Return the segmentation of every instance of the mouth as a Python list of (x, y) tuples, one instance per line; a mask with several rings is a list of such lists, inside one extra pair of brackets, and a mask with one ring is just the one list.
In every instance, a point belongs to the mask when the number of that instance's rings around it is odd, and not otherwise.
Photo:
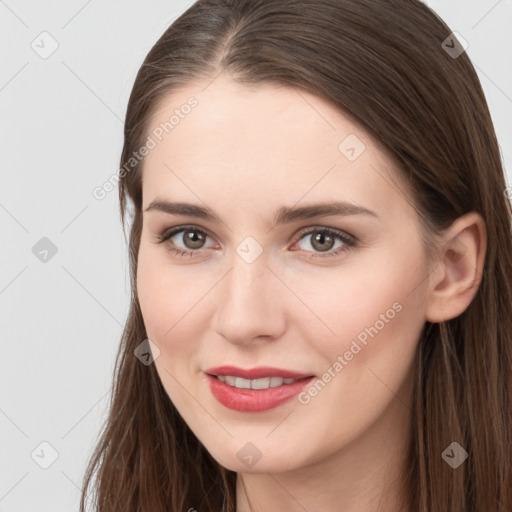
[(311, 378), (309, 377), (304, 377), (299, 379), (278, 377), (266, 377), (255, 379), (249, 379), (228, 375), (214, 375), (208, 374), (212, 377), (215, 378), (221, 382), (233, 387), (240, 389), (251, 389), (260, 390), (279, 387), (284, 385), (288, 385), (303, 380)]
[(256, 380), (268, 378), (277, 378), (298, 380), (300, 379), (314, 376), (314, 374), (300, 372), (274, 367), (258, 367), (250, 369), (244, 369), (228, 365), (209, 368), (204, 372), (214, 377), (233, 377), (248, 380)]
[(280, 406), (294, 397), (302, 391), (304, 387), (314, 379), (315, 375), (296, 372), (277, 368), (261, 367), (248, 370), (232, 367), (217, 367), (208, 369), (204, 372), (207, 378), (211, 393), (221, 404), (230, 409), (245, 412), (260, 412)]

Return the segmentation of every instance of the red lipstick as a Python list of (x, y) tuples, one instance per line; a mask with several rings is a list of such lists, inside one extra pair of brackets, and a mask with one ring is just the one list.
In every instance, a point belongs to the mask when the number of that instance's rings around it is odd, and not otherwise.
[(247, 379), (255, 379), (267, 377), (276, 377), (300, 379), (303, 378), (313, 376), (313, 374), (309, 374), (296, 372), (273, 367), (258, 367), (251, 369), (243, 369), (231, 366), (219, 366), (206, 369), (205, 373), (216, 376), (221, 375), (227, 375), (239, 377)]
[[(275, 408), (296, 396), (313, 379), (315, 375), (269, 367), (260, 367), (246, 370), (230, 366), (211, 367), (205, 371), (208, 384), (213, 395), (221, 404), (230, 409), (242, 412), (258, 412)], [(278, 377), (297, 380), (294, 382), (264, 389), (257, 389), (239, 388), (216, 379), (218, 375), (238, 377), (245, 379), (261, 379), (271, 377)]]

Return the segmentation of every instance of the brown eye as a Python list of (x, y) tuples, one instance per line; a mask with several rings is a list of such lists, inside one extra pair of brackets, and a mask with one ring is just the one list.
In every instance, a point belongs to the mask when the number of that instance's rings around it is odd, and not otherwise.
[(192, 227), (183, 227), (168, 229), (157, 236), (159, 244), (166, 243), (169, 250), (177, 255), (182, 256), (188, 255), (191, 257), (197, 253), (201, 253), (205, 245), (206, 239), (210, 237), (202, 230)]
[(191, 249), (201, 249), (205, 241), (205, 234), (197, 230), (189, 229), (188, 230), (184, 230), (182, 240), (185, 246)]
[(311, 245), (317, 250), (322, 252), (330, 250), (334, 245), (335, 240), (332, 236), (323, 232), (316, 232), (315, 236), (311, 237)]
[[(358, 240), (353, 236), (332, 228), (317, 227), (301, 233), (299, 237), (299, 244), (304, 240), (309, 239), (309, 245), (314, 251), (308, 250), (307, 245), (300, 248), (309, 253), (314, 257), (327, 257), (339, 255), (357, 246)], [(333, 247), (337, 250), (332, 251)]]
[[(354, 236), (332, 228), (320, 227), (318, 228), (311, 228), (306, 232), (302, 232), (298, 242), (299, 244), (309, 236), (310, 240), (309, 244), (313, 251), (306, 247), (299, 247), (312, 257), (324, 257), (337, 256), (357, 246), (359, 241)], [(179, 256), (187, 256), (192, 257), (203, 252), (207, 238), (211, 238), (205, 231), (191, 226), (181, 226), (181, 227), (169, 229), (158, 235), (157, 236), (159, 245), (166, 242), (170, 251)]]

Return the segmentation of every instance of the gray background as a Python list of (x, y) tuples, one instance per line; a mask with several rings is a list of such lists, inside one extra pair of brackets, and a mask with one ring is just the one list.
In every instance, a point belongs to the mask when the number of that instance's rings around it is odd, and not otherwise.
[[(129, 289), (127, 252), (119, 219), (116, 189), (100, 200), (94, 198), (91, 191), (116, 173), (121, 149), (124, 112), (135, 75), (147, 52), (171, 22), (193, 2), (189, 1), (53, 0), (47, 2), (0, 0), (0, 138), (2, 150), (0, 201), (1, 256), (0, 281), (0, 512), (38, 511), (51, 512), (77, 510), (84, 467), (106, 414), (115, 354), (128, 309)], [(508, 184), (512, 184), (512, 31), (512, 0), (433, 0), (428, 2), (452, 28), (469, 42), (468, 54), (474, 63), (485, 90), (508, 173)], [(45, 236), (58, 249), (54, 256), (50, 249), (43, 263), (48, 242), (39, 242)], [(58, 47), (47, 59), (39, 56), (57, 43)]]

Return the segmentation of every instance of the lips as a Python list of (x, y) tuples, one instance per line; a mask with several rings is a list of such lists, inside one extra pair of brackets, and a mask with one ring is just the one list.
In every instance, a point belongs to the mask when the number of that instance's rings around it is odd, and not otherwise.
[(302, 373), (278, 368), (272, 367), (258, 367), (251, 369), (243, 369), (231, 366), (220, 366), (209, 368), (204, 372), (212, 376), (217, 376), (221, 375), (226, 376), (233, 376), (251, 380), (269, 377), (273, 377), (292, 378), (296, 380), (314, 376), (312, 373)]
[[(209, 387), (212, 394), (221, 404), (230, 409), (242, 412), (261, 412), (278, 407), (296, 396), (314, 379), (314, 375), (271, 367), (260, 367), (246, 370), (230, 366), (221, 366), (207, 369), (204, 373)], [(220, 380), (218, 376), (224, 377), (229, 376), (237, 379), (248, 379), (247, 382), (251, 381), (251, 387), (256, 379), (277, 378), (294, 380), (290, 383), (284, 383), (275, 387), (265, 387), (265, 389), (246, 389), (234, 386)]]

